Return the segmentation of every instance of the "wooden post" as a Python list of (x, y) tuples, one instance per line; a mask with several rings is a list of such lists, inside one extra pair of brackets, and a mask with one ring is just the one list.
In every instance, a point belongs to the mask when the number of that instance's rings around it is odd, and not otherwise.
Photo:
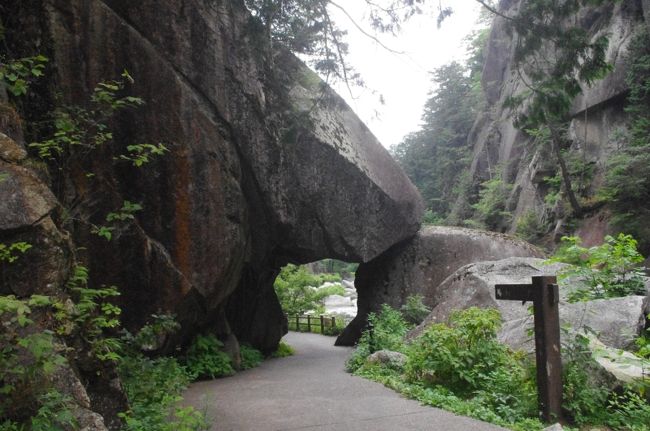
[(311, 315), (308, 314), (307, 317), (307, 332), (311, 332)]
[(562, 389), (562, 373), (559, 314), (559, 291), (556, 281), (556, 277), (540, 277), (533, 277), (535, 348), (536, 352), (538, 399), (542, 412), (542, 416), (547, 422), (561, 420)]
[(543, 420), (547, 422), (553, 422), (561, 419), (562, 390), (562, 373), (560, 343), (559, 305), (559, 290), (554, 276), (534, 276), (532, 280), (532, 285), (495, 285), (495, 299), (533, 301), (536, 363), (536, 373), (538, 392), (538, 405)]
[(336, 323), (335, 316), (332, 316), (331, 319), (331, 327), (334, 331), (335, 326), (336, 328)]
[(296, 331), (299, 332), (300, 332), (300, 319), (299, 315), (297, 315), (295, 316), (296, 326)]
[(321, 313), (320, 318), (320, 330), (321, 334), (324, 334), (324, 317)]

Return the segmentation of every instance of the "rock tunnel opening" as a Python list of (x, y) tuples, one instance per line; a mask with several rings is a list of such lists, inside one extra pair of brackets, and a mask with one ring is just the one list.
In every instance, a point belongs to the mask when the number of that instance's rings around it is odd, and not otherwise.
[(287, 329), (291, 331), (320, 333), (326, 335), (339, 335), (347, 325), (357, 316), (357, 294), (354, 284), (354, 277), (359, 264), (333, 259), (324, 259), (301, 265), (288, 264), (282, 267), (274, 281), (273, 285), (284, 315), (287, 320)]

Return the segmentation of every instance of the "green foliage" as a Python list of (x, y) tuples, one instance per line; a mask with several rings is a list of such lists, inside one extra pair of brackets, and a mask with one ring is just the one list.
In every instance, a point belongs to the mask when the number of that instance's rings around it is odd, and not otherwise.
[(562, 237), (563, 245), (549, 261), (566, 263), (570, 265), (559, 273), (560, 279), (570, 277), (578, 283), (584, 283), (584, 287), (579, 287), (570, 292), (568, 297), (571, 302), (603, 298), (617, 297), (645, 293), (643, 272), (639, 265), (644, 259), (637, 250), (637, 242), (631, 236), (620, 233), (616, 238), (607, 235), (603, 244), (589, 248), (582, 247), (580, 237)]
[(258, 350), (246, 344), (242, 344), (240, 347), (241, 363), (241, 369), (244, 370), (256, 367), (264, 360), (263, 354)]
[(137, 354), (124, 357), (119, 364), (119, 374), (129, 402), (130, 411), (120, 414), (125, 423), (124, 431), (192, 431), (205, 430), (209, 428), (206, 422), (205, 415), (189, 407), (182, 407), (177, 404), (182, 400), (181, 394), (192, 379), (192, 375), (173, 358), (167, 357), (153, 359)]
[[(408, 356), (404, 371), (386, 366), (364, 363), (369, 350), (366, 342), (360, 342), (358, 350), (364, 350), (352, 356), (353, 366), (348, 365), (356, 374), (375, 380), (425, 404), (446, 409), (458, 414), (469, 416), (515, 430), (527, 431), (540, 430), (545, 426), (538, 420), (537, 399), (534, 367), (523, 353), (513, 352), (495, 340), (501, 323), (499, 313), (492, 309), (470, 308), (452, 313), (447, 324), (434, 324), (402, 351)], [(615, 430), (648, 430), (650, 407), (639, 390), (629, 387), (617, 392), (611, 392), (595, 379), (599, 367), (592, 357), (586, 336), (578, 335), (573, 341), (563, 346), (563, 374), (564, 386), (563, 409), (570, 422), (580, 426), (605, 425)]]
[(140, 167), (150, 162), (152, 158), (163, 155), (169, 151), (167, 147), (160, 143), (158, 145), (146, 144), (136, 144), (127, 146), (127, 154), (120, 155), (120, 159), (129, 161), (136, 167)]
[(36, 295), (23, 299), (10, 295), (0, 297), (0, 418), (12, 418), (5, 425), (9, 430), (13, 426), (20, 430), (19, 423), (30, 423), (30, 429), (64, 429), (60, 426), (69, 423), (69, 403), (61, 394), (54, 390), (48, 382), (50, 378), (58, 368), (66, 363), (62, 347), (56, 340), (51, 330), (37, 330), (31, 316), (37, 310), (50, 307), (53, 303), (49, 297)]
[(638, 393), (631, 389), (627, 389), (621, 394), (612, 394), (607, 403), (607, 410), (609, 414), (607, 419), (607, 423), (611, 428), (633, 431), (648, 431), (650, 428), (650, 403)]
[(501, 324), (499, 312), (492, 309), (484, 310), (473, 307), (466, 310), (453, 312), (449, 319), (449, 325), (441, 323), (432, 325), (416, 340), (410, 346), (407, 365), (407, 374), (411, 380), (426, 381), (433, 385), (441, 384), (459, 393), (466, 393), (485, 387), (490, 371), (505, 365), (507, 353), (504, 347), (497, 342), (496, 334)]
[(22, 253), (23, 254), (33, 247), (29, 243), (23, 242), (16, 242), (8, 245), (0, 242), (0, 264), (4, 262), (12, 263), (17, 260), (19, 256), (16, 252)]
[[(58, 161), (61, 166), (65, 166), (65, 162), (73, 157), (83, 158), (99, 149), (113, 143), (113, 134), (109, 126), (110, 121), (116, 113), (141, 106), (145, 103), (141, 98), (127, 95), (123, 95), (129, 85), (135, 81), (125, 70), (119, 80), (113, 80), (98, 83), (93, 92), (88, 107), (75, 106), (58, 108), (53, 112), (53, 122), (54, 132), (51, 137), (39, 142), (33, 142), (29, 146), (37, 151), (38, 156), (47, 161)], [(116, 159), (130, 162), (134, 167), (140, 167), (149, 162), (154, 158), (165, 154), (169, 150), (162, 143), (156, 144), (141, 143), (126, 146), (126, 154), (119, 155)]]
[[(423, 223), (432, 224), (443, 224), (450, 211), (450, 204), (454, 202), (458, 194), (456, 189), (471, 159), (471, 144), (466, 141), (481, 104), (481, 89), (475, 85), (475, 81), (480, 75), (479, 69), (475, 70), (469, 60), (466, 64), (454, 63), (436, 69), (432, 74), (432, 85), (434, 89), (425, 105), (421, 129), (408, 135), (403, 141), (391, 149), (393, 155), (423, 196), (427, 208)], [(482, 53), (482, 45), (476, 50)], [(480, 53), (477, 58), (483, 58)]]
[(341, 279), (353, 277), (358, 268), (358, 263), (350, 263), (334, 259), (325, 259), (313, 263), (308, 266), (312, 268), (314, 273), (337, 274)]
[(440, 214), (432, 211), (431, 209), (426, 209), (422, 221), (423, 224), (430, 225), (444, 225), (445, 221), (445, 218)]
[(505, 182), (502, 177), (502, 172), (481, 184), (481, 189), (479, 192), (479, 200), (471, 206), (475, 211), (474, 219), (465, 222), (472, 226), (481, 227), (485, 227), (491, 230), (498, 230), (498, 228), (508, 223), (512, 216), (506, 207), (507, 200), (512, 189), (512, 185)]
[[(500, 325), (500, 316), (496, 310), (469, 309), (452, 313), (449, 325), (435, 324), (403, 350), (408, 355), (404, 376), (401, 371), (379, 366), (371, 366), (358, 359), (356, 366), (357, 374), (376, 380), (426, 404), (446, 409), (459, 414), (470, 416), (514, 429), (528, 430), (544, 428), (536, 418), (536, 395), (534, 381), (531, 377), (531, 368), (520, 355), (514, 354), (496, 341), (496, 333)], [(360, 342), (360, 348), (366, 349)]]
[(5, 88), (14, 96), (18, 97), (27, 94), (31, 81), (42, 76), (48, 59), (42, 55), (8, 60), (0, 57), (0, 83), (4, 84)]
[(77, 424), (72, 412), (73, 405), (73, 401), (68, 397), (55, 390), (51, 390), (40, 396), (38, 400), (39, 408), (36, 414), (30, 419), (30, 427), (31, 431), (63, 431), (70, 428), (75, 429)]
[(515, 47), (514, 58), (515, 66), (525, 73), (530, 91), (512, 100), (512, 105), (524, 108), (520, 113), (519, 123), (528, 127), (549, 126), (564, 122), (568, 115), (572, 101), (582, 90), (580, 84), (590, 85), (611, 71), (611, 66), (606, 61), (608, 39), (605, 34), (592, 39), (587, 30), (571, 24), (583, 6), (603, 3), (604, 0), (571, 0), (560, 2), (551, 2), (543, 0), (532, 0), (524, 3), (508, 23), (518, 36), (518, 42)]
[(517, 220), (516, 235), (529, 242), (534, 242), (540, 238), (547, 230), (545, 225), (539, 221), (539, 216), (534, 211), (530, 210), (525, 213)]
[(647, 90), (650, 86), (650, 33), (645, 29), (630, 42), (627, 59), (629, 64), (627, 83), (630, 89), (626, 110), (629, 116), (628, 132), (619, 137), (617, 150), (611, 155), (608, 163), (605, 184), (601, 192), (601, 198), (608, 200), (614, 216), (612, 220), (613, 224), (638, 238), (644, 250), (650, 250), (650, 226), (645, 222), (650, 216), (650, 94)]
[(127, 345), (125, 346), (136, 351), (152, 351), (157, 350), (160, 346), (161, 340), (169, 334), (176, 332), (180, 328), (180, 324), (176, 321), (174, 316), (169, 314), (153, 314), (151, 317), (151, 322), (144, 326), (134, 335), (125, 330), (121, 340)]
[(40, 157), (46, 160), (54, 159), (75, 150), (81, 151), (84, 155), (112, 142), (113, 134), (110, 130), (108, 123), (113, 116), (118, 111), (143, 105), (144, 101), (138, 97), (120, 95), (125, 89), (127, 84), (134, 82), (126, 70), (122, 75), (123, 79), (98, 83), (93, 92), (90, 102), (90, 108), (74, 107), (59, 108), (54, 113), (54, 133), (52, 137), (44, 141), (31, 143), (30, 147), (35, 149)]
[(225, 345), (212, 334), (204, 335), (199, 334), (194, 339), (190, 346), (185, 353), (184, 360), (186, 366), (193, 379), (200, 379), (215, 378), (234, 374), (235, 370), (233, 369), (231, 359), (222, 349)]
[(58, 332), (63, 335), (80, 334), (94, 356), (102, 361), (119, 361), (122, 347), (121, 341), (113, 335), (120, 325), (120, 319), (121, 309), (109, 301), (121, 294), (115, 286), (92, 288), (88, 286), (89, 273), (86, 267), (78, 265), (73, 269), (73, 273), (67, 284), (67, 288), (75, 300), (72, 306), (60, 303), (57, 307), (57, 312), (55, 316), (60, 322)]
[(562, 353), (565, 360), (563, 368), (563, 406), (571, 415), (574, 422), (580, 425), (590, 423), (602, 423), (605, 404), (609, 393), (606, 388), (596, 383), (592, 377), (598, 367), (592, 359), (587, 337), (579, 334), (573, 338), (570, 343), (565, 343), (562, 347)]
[(113, 233), (117, 228), (121, 224), (135, 220), (135, 214), (143, 209), (141, 205), (137, 203), (133, 203), (127, 200), (124, 200), (122, 208), (115, 212), (109, 212), (104, 220), (111, 225), (105, 226), (93, 226), (91, 232), (110, 241), (113, 237)]
[(287, 264), (281, 271), (274, 283), (275, 291), (285, 313), (292, 315), (300, 315), (312, 310), (318, 313), (323, 312), (323, 301), (328, 296), (337, 294), (344, 295), (344, 290), (341, 285), (337, 284), (319, 288), (324, 282), (340, 281), (340, 276), (333, 274), (313, 274), (304, 266), (298, 266), (291, 264)]
[(280, 341), (276, 350), (276, 351), (270, 355), (274, 358), (281, 358), (291, 356), (295, 354), (295, 350), (289, 345), (286, 343), (282, 341)]
[(341, 334), (345, 328), (347, 324), (345, 318), (342, 316), (334, 316), (335, 320), (333, 326), (325, 324), (325, 326), (322, 331), (323, 335), (333, 336), (337, 336)]
[(399, 312), (386, 304), (383, 304), (378, 313), (369, 313), (368, 318), (368, 327), (363, 333), (357, 344), (356, 348), (346, 363), (346, 367), (350, 372), (355, 371), (363, 366), (367, 357), (374, 352), (379, 350), (404, 351), (404, 342), (403, 338), (411, 327)]
[[(636, 351), (636, 355), (646, 359), (650, 359), (650, 328), (646, 328), (644, 331), (635, 341), (636, 346), (638, 350)], [(650, 320), (650, 314), (645, 318)]]
[(406, 303), (399, 309), (404, 319), (409, 323), (413, 325), (418, 325), (428, 316), (431, 311), (423, 302), (423, 295), (411, 295), (406, 298)]

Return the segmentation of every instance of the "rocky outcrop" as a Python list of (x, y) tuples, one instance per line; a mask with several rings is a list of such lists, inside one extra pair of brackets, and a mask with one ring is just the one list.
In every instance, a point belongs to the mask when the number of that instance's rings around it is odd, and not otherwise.
[(544, 252), (529, 244), (516, 238), (496, 233), (462, 228), (437, 226), (426, 226), (412, 239), (399, 244), (372, 261), (361, 265), (356, 274), (355, 285), (358, 292), (358, 314), (337, 340), (337, 344), (344, 345), (354, 344), (365, 326), (367, 313), (378, 310), (383, 303), (398, 307), (405, 303), (407, 297), (411, 295), (423, 295), (425, 304), (431, 306), (439, 302), (440, 293), (439, 284), (459, 268), (470, 263), (516, 256), (525, 257), (542, 257)]
[[(620, 349), (629, 349), (633, 347), (634, 341), (641, 333), (645, 326), (646, 316), (650, 311), (650, 303), (646, 297), (640, 296), (631, 296), (627, 297), (605, 299), (573, 303), (561, 302), (559, 308), (560, 319), (562, 327), (567, 328), (561, 335), (566, 342), (574, 336), (577, 331), (587, 330), (594, 333), (598, 339), (611, 348)], [(534, 348), (534, 343), (527, 331), (533, 327), (533, 320), (531, 316), (524, 315), (523, 309), (519, 311), (520, 317), (513, 317), (505, 321), (503, 326), (499, 333), (499, 340), (516, 349), (532, 352)]]
[[(481, 183), (492, 177), (497, 169), (503, 169), (503, 180), (513, 185), (505, 208), (513, 217), (504, 220), (500, 228), (509, 233), (515, 232), (519, 223), (532, 215), (542, 230), (551, 232), (547, 240), (551, 243), (562, 235), (577, 233), (584, 239), (584, 244), (590, 246), (602, 243), (604, 236), (613, 232), (608, 223), (611, 215), (605, 210), (593, 211), (575, 226), (567, 224), (566, 212), (562, 204), (556, 204), (554, 199), (544, 199), (553, 192), (545, 178), (556, 175), (557, 168), (549, 149), (534, 143), (535, 138), (516, 128), (513, 124), (512, 113), (506, 102), (512, 96), (528, 90), (513, 64), (513, 57), (516, 35), (507, 29), (507, 20), (495, 17), (486, 48), (486, 58), (482, 79), (487, 105), (475, 122), (469, 141), (473, 146), (473, 156), (469, 173), (472, 180), (471, 193), (460, 195), (452, 210), (452, 219), (463, 220), (471, 216), (466, 211), (477, 198), (476, 191)], [(619, 2), (605, 2), (602, 6), (583, 9), (576, 20), (593, 37), (606, 34), (610, 40), (606, 58), (613, 66), (612, 72), (604, 79), (584, 88), (582, 94), (573, 101), (568, 135), (572, 143), (568, 156), (579, 160), (585, 171), (578, 183), (582, 182), (581, 193), (589, 200), (603, 184), (606, 164), (610, 156), (620, 147), (619, 136), (626, 126), (624, 103), (628, 88), (625, 80), (628, 69), (627, 47), (636, 33), (648, 25), (644, 20), (648, 4), (639, 0), (627, 0)], [(505, 15), (516, 12), (520, 0), (502, 0), (498, 5)]]
[(372, 365), (380, 365), (397, 370), (403, 370), (405, 365), (407, 361), (407, 357), (405, 354), (398, 352), (386, 350), (380, 350), (369, 355), (366, 359), (366, 363)]
[[(148, 102), (144, 108), (121, 115), (114, 122), (115, 142), (60, 176), (54, 173), (53, 190), (64, 208), (74, 205), (74, 218), (83, 221), (70, 228), (74, 243), (86, 247), (79, 257), (88, 264), (93, 283), (120, 286), (126, 326), (132, 328), (142, 325), (150, 314), (159, 310), (175, 313), (188, 333), (226, 319), (234, 335), (267, 352), (273, 350), (287, 326), (271, 285), (280, 267), (289, 262), (302, 263), (328, 257), (363, 263), (416, 233), (423, 208), (418, 193), (398, 166), (346, 104), (300, 61), (284, 50), (271, 51), (259, 24), (247, 12), (242, 1), (142, 1), (108, 0), (78, 1), (46, 0), (28, 3), (16, 2), (13, 23), (29, 24), (30, 34), (38, 34), (48, 51), (56, 76), (51, 78), (51, 87), (64, 96), (66, 104), (85, 104), (97, 82), (112, 79), (125, 68), (136, 80), (130, 91)], [(29, 224), (51, 209), (55, 197), (45, 188), (40, 201), (28, 174), (21, 174), (26, 198), (4, 200), (17, 208), (0, 210), (1, 229), (13, 229), (17, 223)], [(106, 214), (120, 207), (124, 199), (143, 205), (134, 223), (116, 232), (110, 242), (91, 234), (89, 226), (101, 224)], [(133, 142), (165, 143), (170, 153), (140, 170), (114, 161)], [(21, 28), (7, 26), (8, 42), (16, 41)], [(13, 180), (0, 186), (3, 192), (17, 188)], [(2, 157), (23, 157), (15, 152), (2, 149)], [(8, 220), (10, 212), (26, 220)]]
[[(47, 295), (63, 301), (67, 298), (64, 287), (73, 259), (73, 246), (67, 234), (56, 225), (60, 208), (57, 200), (41, 176), (42, 172), (31, 167), (24, 147), (22, 126), (14, 109), (0, 96), (0, 244), (9, 249), (10, 257), (0, 258), (0, 295), (13, 295), (21, 299), (33, 294)], [(81, 429), (103, 431), (107, 430), (104, 419), (97, 411), (106, 412), (106, 408), (95, 400), (91, 400), (79, 374), (82, 367), (65, 362), (56, 369), (51, 376), (44, 376), (37, 373), (32, 377), (34, 387), (51, 384), (63, 395), (70, 399), (70, 413)], [(30, 317), (35, 324), (22, 327), (3, 314), (2, 335), (17, 333), (23, 338), (40, 331), (48, 330), (54, 333), (52, 326), (53, 318), (33, 309)], [(118, 392), (109, 403), (116, 408), (115, 412), (126, 410), (126, 399)], [(60, 338), (55, 341), (56, 353), (72, 351)], [(30, 247), (23, 252), (16, 250), (11, 251), (11, 244), (25, 243)], [(16, 401), (16, 406), (25, 408), (24, 404), (33, 402), (26, 393), (23, 399)], [(14, 346), (9, 346), (8, 354), (10, 358)], [(96, 381), (103, 381), (101, 377), (94, 376)]]
[(463, 266), (448, 277), (437, 287), (437, 294), (431, 312), (418, 328), (411, 331), (410, 337), (417, 336), (425, 328), (434, 323), (446, 322), (451, 312), (455, 310), (465, 309), (474, 306), (485, 308), (495, 308), (499, 310), (504, 321), (528, 317), (528, 306), (515, 301), (496, 301), (494, 288), (495, 284), (530, 284), (532, 276), (555, 275), (562, 266), (558, 264), (545, 265), (543, 259), (514, 257), (500, 260), (480, 262)]
[[(529, 311), (530, 303), (523, 304), (517, 301), (503, 301), (495, 299), (495, 284), (530, 284), (532, 276), (555, 275), (563, 268), (563, 264), (546, 264), (543, 259), (514, 257), (495, 261), (480, 262), (463, 266), (448, 277), (438, 286), (436, 300), (431, 312), (423, 322), (408, 334), (408, 339), (416, 337), (432, 324), (446, 322), (453, 311), (474, 307), (498, 309), (504, 323), (498, 334), (499, 341), (507, 344), (514, 349), (530, 352), (534, 351), (534, 342), (529, 332), (533, 327), (533, 318)], [(634, 296), (569, 303), (566, 299), (576, 280), (566, 279), (560, 283), (560, 301), (559, 310), (561, 326), (568, 329), (561, 334), (566, 343), (578, 332), (587, 330), (593, 333), (608, 346), (615, 348), (629, 348), (644, 328), (646, 315), (650, 310), (650, 303), (645, 296)]]
[(53, 194), (35, 170), (23, 165), (27, 156), (22, 140), (22, 129), (16, 113), (11, 107), (0, 100), (0, 174), (0, 242), (7, 247), (14, 243), (24, 242), (32, 247), (24, 253), (16, 251), (12, 253), (17, 259), (11, 263), (0, 260), (0, 294), (11, 294), (21, 297), (35, 293), (46, 294), (57, 292), (65, 281), (71, 262), (71, 254), (72, 248), (66, 235), (58, 229), (53, 218), (57, 208), (57, 201)]

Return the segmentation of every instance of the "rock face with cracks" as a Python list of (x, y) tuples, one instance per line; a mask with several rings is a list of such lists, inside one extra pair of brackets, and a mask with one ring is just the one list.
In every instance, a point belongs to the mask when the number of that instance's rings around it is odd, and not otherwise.
[[(266, 352), (273, 350), (287, 327), (272, 286), (280, 267), (288, 262), (303, 263), (327, 257), (365, 263), (417, 231), (423, 208), (418, 192), (390, 156), (344, 102), (294, 56), (282, 50), (272, 50), (259, 23), (249, 15), (241, 0), (144, 1), (108, 0), (47, 0), (30, 2), (11, 2), (14, 14), (6, 26), (8, 43), (34, 35), (50, 60), (49, 91), (62, 93), (66, 105), (84, 105), (98, 82), (117, 78), (125, 68), (136, 81), (128, 91), (146, 101), (145, 107), (120, 115), (111, 124), (116, 141), (90, 160), (53, 179), (53, 192), (35, 193), (27, 173), (21, 190), (33, 196), (9, 196), (10, 209), (0, 211), (0, 229), (14, 229), (15, 223), (30, 224), (30, 220), (16, 220), (15, 216), (38, 218), (57, 202), (64, 208), (74, 203), (75, 217), (97, 224), (126, 200), (143, 205), (134, 223), (115, 232), (110, 242), (91, 234), (89, 226), (75, 226), (70, 233), (75, 245), (86, 247), (80, 256), (88, 265), (93, 283), (120, 286), (125, 326), (133, 329), (143, 324), (149, 315), (160, 310), (175, 313), (183, 328), (177, 339), (205, 327), (227, 337), (232, 334)], [(163, 143), (171, 151), (142, 169), (114, 162), (130, 143)], [(1, 156), (15, 157), (16, 152), (2, 149)], [(93, 177), (82, 174), (91, 169)], [(18, 205), (26, 211), (11, 210)]]

